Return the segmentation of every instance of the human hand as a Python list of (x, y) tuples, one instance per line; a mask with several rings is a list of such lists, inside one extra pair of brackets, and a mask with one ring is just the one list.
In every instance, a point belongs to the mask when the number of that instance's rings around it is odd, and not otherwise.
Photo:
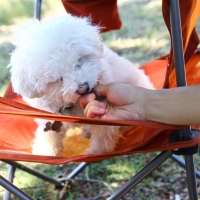
[[(143, 103), (143, 94), (145, 90), (144, 88), (137, 87), (133, 85), (126, 83), (115, 82), (104, 85), (99, 84), (93, 89), (94, 93), (92, 93), (81, 96), (79, 100), (80, 104), (84, 109), (84, 113), (87, 117), (92, 118), (108, 119), (127, 120), (144, 120), (144, 110), (142, 105)], [(97, 96), (102, 96), (106, 97), (105, 99), (101, 101), (97, 100), (96, 101)]]

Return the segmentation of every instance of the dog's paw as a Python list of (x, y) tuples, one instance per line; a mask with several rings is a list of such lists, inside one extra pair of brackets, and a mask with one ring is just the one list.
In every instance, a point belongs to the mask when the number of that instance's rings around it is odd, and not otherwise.
[(44, 130), (45, 132), (51, 130), (55, 131), (56, 132), (60, 132), (61, 131), (62, 123), (63, 122), (57, 121), (52, 122), (54, 123), (48, 122), (46, 123), (45, 126)]
[(121, 135), (119, 131), (119, 127), (105, 126), (96, 126), (91, 135), (90, 140), (90, 148), (84, 153), (87, 154), (101, 154), (114, 151)]
[(33, 142), (32, 149), (32, 153), (36, 155), (40, 155), (55, 156), (59, 154), (62, 150), (63, 148), (62, 144), (62, 140), (65, 136), (66, 135), (66, 131), (65, 126), (61, 126), (60, 131), (58, 132), (55, 131), (51, 129), (52, 130), (48, 130), (44, 131), (45, 127), (44, 124), (39, 126), (38, 127), (35, 133), (35, 138)]

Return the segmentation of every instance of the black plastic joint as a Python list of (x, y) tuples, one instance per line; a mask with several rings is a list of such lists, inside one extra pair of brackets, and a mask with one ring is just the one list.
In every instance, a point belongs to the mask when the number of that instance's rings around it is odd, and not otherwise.
[[(186, 141), (190, 141), (195, 139), (198, 138), (199, 134), (199, 130), (195, 129), (193, 129), (189, 132), (191, 133), (186, 137), (184, 137), (184, 135), (183, 130), (176, 130), (172, 131), (169, 141), (169, 143), (172, 143)], [(174, 149), (173, 152), (175, 155), (192, 155), (197, 153), (198, 151), (198, 145), (192, 147), (182, 148)]]
[(173, 153), (176, 155), (193, 155), (197, 153), (198, 151), (198, 145), (195, 146), (186, 148), (182, 148), (173, 150)]

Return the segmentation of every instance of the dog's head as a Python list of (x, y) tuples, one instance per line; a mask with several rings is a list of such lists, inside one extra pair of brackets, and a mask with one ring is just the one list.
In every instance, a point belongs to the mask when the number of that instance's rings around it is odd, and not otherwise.
[(90, 20), (87, 18), (80, 18), (72, 16), (68, 14), (68, 15), (51, 19), (47, 19), (40, 22), (36, 20), (25, 25), (24, 28), (17, 33), (15, 42), (13, 43), (16, 47), (14, 51), (11, 55), (10, 65), (11, 69), (11, 80), (15, 92), (23, 96), (30, 98), (40, 98), (47, 99), (61, 106), (66, 103), (76, 102), (81, 94), (88, 92), (96, 85), (98, 80), (102, 73), (101, 60), (103, 53), (103, 45), (99, 33), (99, 26), (92, 26)]

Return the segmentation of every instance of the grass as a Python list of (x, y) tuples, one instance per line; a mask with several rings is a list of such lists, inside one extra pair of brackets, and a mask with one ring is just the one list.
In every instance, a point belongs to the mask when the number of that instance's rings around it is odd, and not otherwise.
[(0, 56), (1, 54), (0, 59), (0, 86), (1, 84), (0, 91), (0, 96), (2, 93), (2, 96), (9, 82), (9, 77), (10, 77), (9, 73), (8, 68), (5, 67), (7, 66), (9, 61), (9, 57), (10, 57), (8, 52), (11, 52), (13, 48), (13, 46), (9, 43), (6, 42), (6, 43), (1, 44), (0, 47)]
[[(1, 3), (0, 12), (1, 13), (0, 18), (0, 25), (10, 25), (18, 23), (20, 21), (25, 20), (28, 18), (32, 18), (34, 15), (34, 8), (33, 10), (34, 4), (34, 0), (10, 0), (8, 1), (4, 1)], [(55, 3), (53, 3), (53, 0), (48, 0), (50, 1), (43, 1), (42, 4), (42, 13), (47, 13), (46, 10), (52, 10)]]
[[(103, 195), (110, 195), (111, 193), (109, 189), (99, 181), (104, 181), (115, 191), (127, 181), (145, 165), (151, 161), (158, 153), (149, 153), (147, 154), (138, 154), (126, 156), (122, 156), (106, 160), (99, 163), (93, 163), (87, 166), (85, 170), (77, 176), (77, 180), (72, 185), (68, 193), (62, 199), (72, 200), (79, 199), (88, 199), (85, 197), (103, 196), (100, 199), (104, 200)], [(186, 177), (184, 170), (179, 167), (169, 159), (155, 171), (149, 175), (147, 179), (145, 179), (134, 188), (124, 199), (153, 199), (170, 199), (174, 194), (179, 194), (186, 189), (186, 183), (184, 182)], [(14, 183), (35, 199), (45, 199), (54, 200), (58, 199), (59, 192), (55, 190), (53, 185), (45, 182), (17, 169)], [(55, 177), (59, 174), (64, 175), (69, 173), (79, 163), (70, 163), (66, 165), (57, 166), (47, 165), (36, 163), (24, 163), (25, 165), (43, 173), (48, 176)], [(196, 166), (200, 161), (196, 154)], [(99, 182), (87, 182), (84, 180), (95, 180)], [(188, 195), (183, 194), (186, 200)], [(1, 165), (1, 171), (4, 166), (6, 165)], [(198, 179), (198, 185), (200, 183)]]
[[(121, 18), (123, 22), (123, 26), (121, 30), (111, 32), (102, 34), (103, 41), (119, 54), (127, 58), (139, 66), (160, 56), (167, 54), (170, 48), (169, 34), (162, 18), (161, 9), (161, 0), (142, 1), (128, 0), (119, 0), (119, 10)], [(99, 163), (95, 163), (88, 165), (84, 171), (76, 177), (80, 180), (76, 180), (67, 194), (62, 197), (68, 200), (82, 199), (97, 196), (99, 195), (99, 199), (106, 199), (105, 195), (110, 195), (110, 189), (101, 182), (97, 181), (103, 181), (109, 184), (112, 190), (117, 190), (146, 164), (150, 162), (158, 153), (149, 153), (145, 154), (138, 154), (126, 156), (121, 156), (103, 161)], [(125, 196), (125, 200), (134, 199), (151, 200), (158, 199), (175, 199), (175, 195), (178, 194), (184, 199), (188, 199), (186, 187), (186, 176), (178, 166), (169, 159), (146, 179), (139, 184)], [(2, 96), (9, 81), (9, 69), (5, 67), (9, 64), (9, 54), (14, 49), (10, 42), (13, 37), (13, 31), (16, 25), (33, 16), (33, 1), (19, 0), (12, 0), (8, 1), (2, 1), (0, 9), (0, 93)], [(53, 188), (54, 186), (36, 178), (17, 169), (14, 183), (35, 199), (42, 200), (51, 200), (58, 199), (58, 195), (63, 195)], [(74, 167), (79, 163), (71, 163), (59, 166), (46, 165), (38, 163), (24, 163), (25, 165), (52, 177), (56, 177), (59, 174), (69, 174)], [(54, 1), (50, 0), (48, 4), (44, 0), (43, 9), (44, 16), (52, 15), (52, 13), (63, 13), (63, 9), (61, 4)], [(0, 174), (7, 177), (7, 165), (0, 162)], [(195, 167), (200, 170), (200, 160), (197, 153), (195, 156)], [(98, 182), (86, 182), (85, 179), (94, 179)], [(200, 34), (200, 25), (198, 21), (197, 28)], [(0, 196), (2, 197), (3, 193), (3, 189), (1, 188)]]
[[(110, 33), (106, 33), (102, 36), (106, 44), (109, 46), (121, 55), (127, 58), (133, 62), (139, 65), (145, 64), (145, 63), (169, 52), (169, 35), (167, 29), (164, 24), (162, 17), (161, 8), (161, 3), (158, 1), (151, 1), (144, 6), (144, 4), (137, 1), (137, 3), (130, 3), (130, 1), (126, 1), (128, 2), (120, 5), (119, 8), (120, 15), (123, 22), (123, 26), (121, 30), (114, 31)], [(149, 17), (145, 17), (147, 12)]]

